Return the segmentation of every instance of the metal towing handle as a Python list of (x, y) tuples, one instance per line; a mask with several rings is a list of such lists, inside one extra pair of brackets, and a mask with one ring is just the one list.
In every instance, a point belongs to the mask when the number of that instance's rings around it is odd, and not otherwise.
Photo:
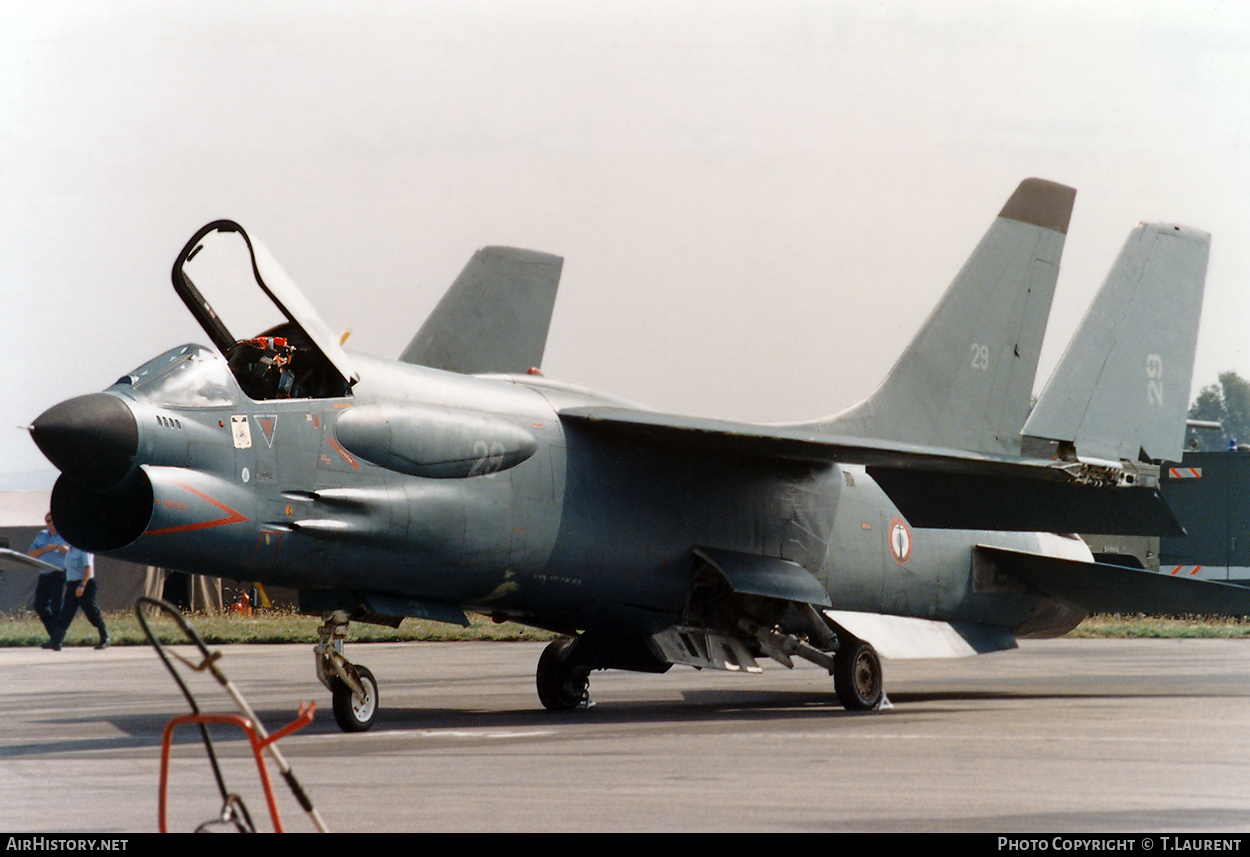
[[(167, 602), (143, 596), (135, 602), (135, 611), (141, 626), (187, 700), (193, 714), (173, 718), (165, 727), (162, 744), (159, 803), (160, 832), (167, 832), (166, 812), (169, 757), (175, 726), (192, 723), (198, 726), (223, 802), (220, 817), (201, 824), (199, 830), (216, 823), (233, 824), (240, 832), (255, 832), (255, 827), (241, 798), (227, 789), (207, 726), (211, 723), (236, 725), (244, 731), (250, 741), (275, 832), (284, 832), (264, 757), (265, 752), (273, 759), (296, 799), (319, 832), (328, 832), (324, 822), (276, 745), (277, 741), (311, 722), (315, 709), (314, 703), (303, 703), (294, 721), (270, 735), (250, 706), (219, 667), (221, 652), (210, 652), (195, 630), (188, 625), (177, 608)], [(210, 673), (234, 701), (243, 714), (206, 714), (201, 712), (195, 699), (179, 674), (171, 657), (193, 671)], [(152, 630), (144, 613), (145, 606), (164, 612), (172, 618), (202, 656), (195, 662), (165, 648)]]

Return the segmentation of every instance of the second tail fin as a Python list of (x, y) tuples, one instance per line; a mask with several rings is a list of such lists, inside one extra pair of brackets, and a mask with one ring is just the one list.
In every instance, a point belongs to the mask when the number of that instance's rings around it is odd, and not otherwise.
[(884, 381), (870, 396), (846, 411), (805, 425), (818, 431), (983, 452), (1019, 453), (1019, 430), (1027, 415), (1042, 342), (1058, 274), (1058, 268), (1076, 190), (1042, 179), (1026, 179), (1017, 188), (918, 333)]
[(1066, 451), (1084, 459), (1180, 461), (1210, 243), (1210, 234), (1173, 225), (1143, 224), (1134, 229), (1029, 417), (1023, 432), (1026, 436), (1052, 440), (1073, 448)]

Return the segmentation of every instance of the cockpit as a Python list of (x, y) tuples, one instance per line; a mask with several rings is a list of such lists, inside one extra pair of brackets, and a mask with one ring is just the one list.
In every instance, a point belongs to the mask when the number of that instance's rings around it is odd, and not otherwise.
[(296, 326), (282, 325), (260, 336), (237, 342), (227, 353), (229, 367), (245, 394), (254, 400), (297, 398), (330, 398), (348, 395), (341, 378)]

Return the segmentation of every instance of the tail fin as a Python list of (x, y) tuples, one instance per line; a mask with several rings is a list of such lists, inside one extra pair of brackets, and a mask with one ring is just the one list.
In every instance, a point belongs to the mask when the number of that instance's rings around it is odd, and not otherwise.
[(869, 397), (842, 413), (806, 425), (817, 431), (984, 452), (1020, 452), (1019, 429), (1027, 415), (1043, 336), (1058, 274), (1058, 268), (1076, 190), (1041, 179), (1026, 179), (1017, 188), (929, 318), (883, 382)]
[(1071, 444), (1080, 457), (1114, 460), (1180, 461), (1209, 249), (1210, 234), (1173, 225), (1143, 224), (1133, 230), (1023, 429), (1025, 435)]
[(561, 257), (535, 251), (502, 247), (487, 247), (477, 251), (399, 358), (403, 362), (467, 374), (494, 373), (520, 373), (541, 365), (563, 262)]

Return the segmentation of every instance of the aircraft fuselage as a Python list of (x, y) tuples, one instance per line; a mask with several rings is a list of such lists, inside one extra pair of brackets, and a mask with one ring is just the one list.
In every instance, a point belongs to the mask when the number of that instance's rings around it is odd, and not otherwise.
[[(607, 401), (590, 391), (528, 376), (474, 377), (354, 356), (363, 377), (348, 396), (254, 401), (244, 394), (218, 353), (188, 345), (156, 359), (105, 391), (125, 404), (136, 424), (134, 465), (115, 485), (89, 484), (68, 469), (53, 497), (57, 521), (75, 543), (133, 561), (209, 575), (470, 607), (560, 630), (583, 630), (589, 617), (618, 609), (634, 611), (660, 628), (677, 620), (691, 591), (691, 545), (791, 561), (814, 574), (839, 609), (1012, 627), (1028, 620), (1039, 604), (1028, 594), (975, 592), (970, 548), (979, 543), (1039, 551), (1045, 535), (911, 529), (863, 468), (704, 454), (612, 438), (560, 421), (559, 409)], [(461, 430), (457, 445), (414, 452), (400, 422), (408, 408), (427, 414), (438, 431)]]

